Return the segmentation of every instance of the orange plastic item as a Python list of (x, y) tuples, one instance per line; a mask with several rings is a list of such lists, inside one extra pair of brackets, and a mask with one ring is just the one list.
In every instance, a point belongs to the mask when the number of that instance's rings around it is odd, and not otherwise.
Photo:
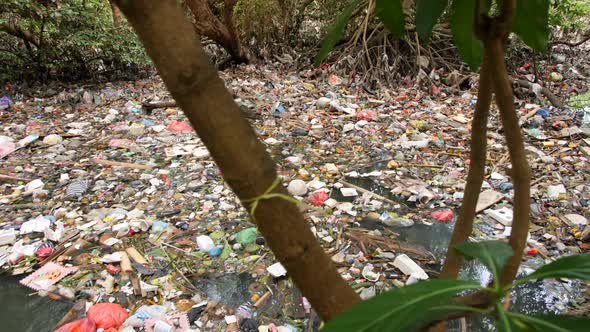
[(96, 332), (97, 328), (95, 323), (92, 319), (86, 318), (82, 318), (84, 319), (77, 320), (64, 325), (53, 332)]
[(114, 303), (97, 303), (88, 310), (87, 314), (88, 318), (92, 319), (96, 324), (96, 328), (102, 328), (106, 330), (113, 328), (119, 328), (124, 322), (128, 317), (128, 313), (121, 305)]

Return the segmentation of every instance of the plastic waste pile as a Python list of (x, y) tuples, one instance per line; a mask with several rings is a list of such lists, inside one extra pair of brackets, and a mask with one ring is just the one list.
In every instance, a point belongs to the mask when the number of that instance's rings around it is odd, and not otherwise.
[[(156, 80), (110, 84), (91, 90), (66, 89), (48, 98), (0, 99), (3, 132), (0, 138), (0, 210), (0, 267), (14, 274), (34, 272), (20, 282), (43, 296), (87, 303), (80, 318), (60, 327), (57, 331), (227, 331), (307, 331), (319, 322), (308, 301), (296, 289), (283, 266), (277, 262), (240, 203), (222, 180), (221, 174), (200, 139), (177, 107), (145, 111), (138, 96), (157, 101), (169, 98), (162, 83)], [(289, 192), (304, 203), (310, 227), (346, 281), (365, 299), (391, 287), (399, 287), (429, 278), (443, 260), (427, 243), (415, 243), (399, 235), (413, 229), (451, 229), (461, 204), (469, 162), (468, 140), (475, 99), (474, 90), (455, 95), (443, 88), (434, 97), (414, 88), (370, 91), (333, 74), (311, 79), (308, 72), (281, 75), (269, 67), (246, 66), (222, 75), (242, 109), (258, 117), (251, 122), (279, 165), (280, 175)], [(586, 113), (528, 103), (519, 108), (533, 175), (531, 231), (527, 246), (529, 265), (590, 248), (588, 165), (590, 144)], [(510, 177), (510, 161), (503, 136), (493, 130), (488, 133), (489, 161), (478, 207), (476, 238), (505, 239), (511, 227), (513, 186)], [(241, 276), (228, 284), (221, 284), (227, 275)], [(492, 115), (491, 125), (499, 129), (499, 119)]]

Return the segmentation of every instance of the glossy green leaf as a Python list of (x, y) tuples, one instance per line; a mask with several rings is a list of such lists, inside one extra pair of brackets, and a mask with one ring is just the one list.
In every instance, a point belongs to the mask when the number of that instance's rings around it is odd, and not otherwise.
[(355, 0), (347, 6), (331, 27), (330, 27), (328, 32), (323, 39), (321, 43), (321, 48), (319, 52), (315, 58), (315, 65), (318, 66), (325, 60), (334, 47), (338, 42), (342, 36), (349, 21), (354, 10), (358, 4), (359, 0)]
[[(407, 331), (420, 326), (438, 318), (449, 312), (457, 310), (450, 307), (445, 310), (441, 305), (452, 303), (452, 298), (464, 290), (482, 289), (480, 285), (468, 281), (439, 279), (425, 281), (398, 289), (392, 290), (365, 301), (352, 306), (350, 310), (328, 322), (321, 332), (374, 331), (384, 332), (391, 331)], [(425, 309), (438, 305), (439, 309), (430, 311)]]
[(418, 0), (417, 4), (416, 15), (416, 30), (419, 36), (422, 40), (427, 42), (430, 38), (433, 29), (438, 20), (443, 13), (448, 4), (448, 0)]
[(501, 303), (497, 303), (496, 306), (497, 319), (495, 324), (497, 328), (498, 332), (522, 332), (531, 331), (530, 327), (526, 324), (522, 322), (517, 318), (508, 315), (509, 313), (504, 310)]
[(543, 266), (529, 275), (517, 280), (517, 284), (523, 283), (525, 281), (540, 279), (557, 278), (568, 278), (575, 279), (590, 280), (590, 254), (582, 254), (578, 255), (574, 255), (560, 258), (549, 264)]
[(377, 0), (375, 10), (377, 16), (389, 31), (391, 31), (396, 37), (400, 38), (404, 35), (405, 29), (405, 16), (404, 14), (401, 0)]
[(483, 53), (483, 49), (481, 41), (476, 37), (474, 29), (474, 24), (475, 0), (453, 0), (452, 5), (451, 28), (454, 41), (459, 53), (465, 62), (474, 70), (478, 68), (481, 62)]
[(511, 312), (506, 312), (506, 315), (519, 326), (524, 326), (524, 328), (517, 330), (511, 330), (514, 331), (524, 331), (547, 332), (586, 332), (590, 331), (590, 318), (586, 317), (578, 317), (563, 315), (530, 315), (532, 316)]
[(549, 32), (548, 20), (549, 4), (549, 0), (522, 0), (517, 2), (517, 10), (513, 25), (513, 30), (530, 47), (540, 52), (547, 52)]
[(480, 260), (484, 265), (490, 269), (495, 279), (498, 279), (499, 274), (508, 258), (513, 255), (513, 250), (507, 243), (500, 241), (484, 241), (480, 242), (467, 242), (455, 246), (455, 249), (465, 256), (468, 260), (475, 259)]

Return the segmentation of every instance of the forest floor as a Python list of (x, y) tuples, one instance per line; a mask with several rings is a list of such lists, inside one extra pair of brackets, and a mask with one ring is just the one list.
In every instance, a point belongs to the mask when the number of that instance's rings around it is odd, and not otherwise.
[[(275, 324), (285, 329), (314, 330), (318, 321), (305, 300), (285, 275), (235, 196), (223, 182), (218, 168), (178, 107), (148, 109), (147, 104), (171, 99), (158, 77), (136, 81), (48, 88), (23, 95), (8, 89), (0, 119), (3, 134), (0, 138), (0, 267), (14, 274), (38, 271), (22, 282), (40, 293), (67, 301), (115, 302), (130, 310), (129, 326), (153, 325), (157, 319), (173, 324), (198, 326), (205, 330), (257, 330), (257, 326)], [(365, 299), (389, 288), (437, 276), (463, 194), (469, 162), (470, 123), (476, 99), (477, 80), (471, 78), (463, 90), (429, 81), (427, 90), (413, 85), (391, 89), (377, 86), (374, 91), (350, 78), (319, 70), (296, 72), (277, 64), (242, 66), (220, 74), (272, 155), (285, 185), (293, 195), (309, 204), (305, 209), (312, 229), (344, 277)], [(522, 269), (524, 274), (563, 255), (590, 251), (589, 205), (590, 103), (582, 98), (557, 109), (544, 99), (525, 93), (516, 101), (533, 176), (531, 228)], [(488, 135), (488, 160), (473, 239), (505, 239), (510, 230), (513, 194), (508, 155), (496, 108), (492, 109)], [(590, 295), (582, 284), (560, 279), (520, 290), (514, 305), (526, 312), (577, 310), (590, 301)], [(589, 69), (557, 57), (545, 65), (544, 84), (565, 103), (569, 94), (584, 94)], [(484, 283), (491, 277), (482, 266), (470, 265), (464, 275)], [(405, 269), (397, 258), (405, 254), (418, 264)], [(532, 69), (523, 64), (518, 75), (527, 77)]]

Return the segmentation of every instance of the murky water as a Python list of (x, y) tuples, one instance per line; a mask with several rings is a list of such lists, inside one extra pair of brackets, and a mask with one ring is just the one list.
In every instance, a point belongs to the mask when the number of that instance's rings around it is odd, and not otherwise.
[(52, 331), (54, 326), (58, 323), (71, 307), (70, 303), (58, 301), (53, 301), (47, 298), (43, 298), (36, 295), (28, 296), (34, 291), (19, 284), (18, 281), (25, 276), (0, 276), (0, 331), (21, 332), (47, 332)]

